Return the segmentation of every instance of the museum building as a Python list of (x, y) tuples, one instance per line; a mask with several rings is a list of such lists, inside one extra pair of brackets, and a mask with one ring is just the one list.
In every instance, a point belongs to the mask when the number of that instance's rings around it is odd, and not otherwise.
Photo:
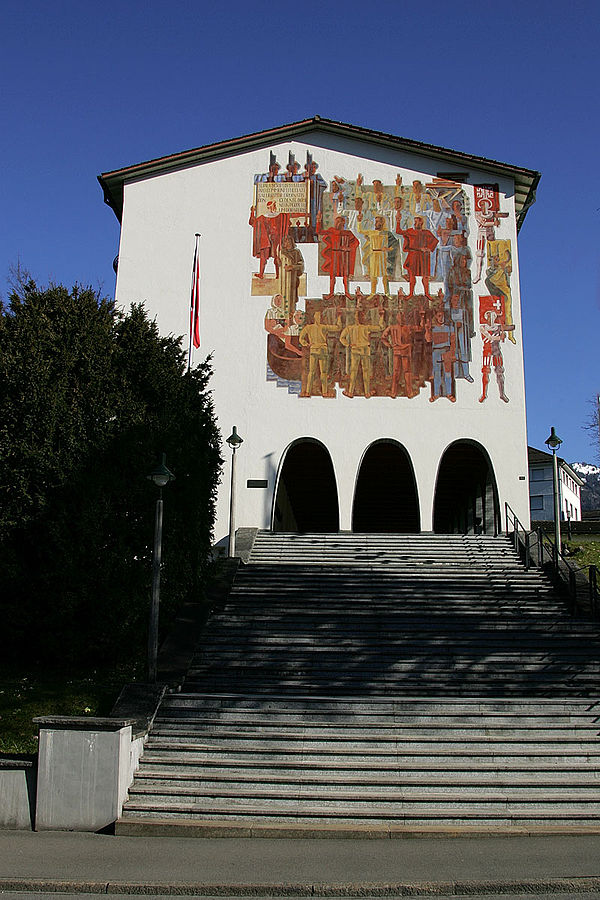
[[(504, 527), (506, 502), (527, 529), (530, 523), (519, 265), (517, 236), (535, 196), (539, 175), (536, 171), (318, 117), (108, 172), (99, 176), (105, 198), (121, 223), (116, 292), (118, 306), (143, 301), (164, 334), (189, 335), (192, 365), (211, 355), (214, 372), (211, 383), (219, 426), (224, 439), (235, 427), (244, 441), (237, 453), (237, 525), (277, 531), (496, 533)], [(224, 542), (228, 533), (231, 456), (228, 452), (218, 499), (215, 542)]]

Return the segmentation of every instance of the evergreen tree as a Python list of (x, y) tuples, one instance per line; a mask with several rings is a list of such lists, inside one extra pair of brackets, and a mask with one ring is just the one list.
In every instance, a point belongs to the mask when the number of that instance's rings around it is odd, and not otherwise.
[(0, 594), (3, 600), (8, 651), (18, 655), (27, 649), (43, 661), (74, 662), (112, 658), (146, 641), (154, 510), (156, 489), (145, 477), (163, 451), (176, 479), (165, 492), (161, 613), (165, 622), (180, 603), (201, 590), (209, 565), (215, 494), (221, 465), (219, 438), (208, 388), (210, 365), (205, 363), (188, 372), (180, 338), (161, 336), (141, 305), (133, 305), (125, 315), (90, 288), (52, 286), (40, 290), (32, 280), (19, 284), (0, 311)]

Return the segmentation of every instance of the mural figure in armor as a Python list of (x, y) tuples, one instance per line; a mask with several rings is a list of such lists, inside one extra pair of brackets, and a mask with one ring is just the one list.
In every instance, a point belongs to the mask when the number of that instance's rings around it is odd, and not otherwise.
[(495, 241), (495, 228), (499, 226), (501, 218), (508, 218), (508, 213), (500, 212), (499, 201), (499, 192), (497, 184), (482, 184), (474, 186), (475, 210), (475, 217), (477, 225), (477, 269), (474, 284), (480, 282), (486, 246), (489, 241)]
[(300, 165), (296, 160), (294, 155), (290, 150), (288, 157), (288, 163), (286, 167), (285, 181), (290, 182), (300, 182), (304, 181), (304, 177), (300, 172)]
[(515, 326), (506, 324), (504, 302), (501, 297), (493, 296), (481, 296), (480, 301), (480, 327), (483, 344), (482, 375), (482, 393), (479, 399), (480, 403), (484, 402), (488, 395), (489, 378), (493, 367), (498, 387), (499, 397), (504, 402), (508, 404), (509, 400), (505, 392), (505, 370), (501, 344), (505, 341), (507, 334), (513, 331)]
[(322, 201), (324, 192), (327, 188), (327, 184), (321, 174), (317, 172), (318, 164), (314, 161), (311, 153), (307, 151), (305, 167), (304, 168), (304, 179), (309, 185), (309, 207), (310, 215), (303, 236), (304, 242), (314, 242), (318, 239), (316, 235), (317, 219), (318, 215), (322, 207)]

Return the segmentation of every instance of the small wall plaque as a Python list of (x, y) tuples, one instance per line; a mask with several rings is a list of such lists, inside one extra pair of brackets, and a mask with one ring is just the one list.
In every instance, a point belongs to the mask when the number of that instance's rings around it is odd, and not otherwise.
[(247, 488), (268, 488), (268, 481), (259, 479), (247, 479)]

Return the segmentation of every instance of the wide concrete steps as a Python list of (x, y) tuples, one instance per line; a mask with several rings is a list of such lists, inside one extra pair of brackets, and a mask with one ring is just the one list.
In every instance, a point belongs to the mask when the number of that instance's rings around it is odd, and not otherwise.
[(480, 700), (421, 699), (366, 703), (347, 699), (273, 698), (267, 701), (231, 696), (170, 695), (156, 721), (120, 826), (129, 833), (149, 822), (184, 822), (237, 829), (267, 825), (283, 835), (290, 827), (317, 828), (323, 826), (359, 831), (367, 826), (385, 830), (391, 823), (408, 828), (532, 828), (595, 827), (600, 810), (600, 703), (579, 700), (546, 701), (535, 698)]
[(240, 567), (227, 603), (212, 612), (181, 690), (164, 697), (117, 829), (120, 833), (181, 829), (183, 834), (350, 835), (435, 832), (600, 831), (600, 651), (597, 623), (572, 616), (547, 579), (535, 569), (526, 570), (506, 538), (420, 535), (274, 535), (258, 533), (248, 565)]
[(273, 534), (266, 532), (258, 532), (249, 561), (253, 564), (265, 562), (270, 565), (285, 562), (302, 565), (314, 563), (324, 565), (330, 562), (336, 565), (395, 565), (399, 563), (417, 565), (427, 562), (434, 566), (442, 565), (447, 561), (455, 562), (488, 560), (493, 564), (499, 564), (503, 560), (512, 561), (512, 546), (505, 540), (500, 547), (497, 537), (480, 535), (475, 538), (458, 535), (362, 534)]
[(483, 696), (528, 694), (570, 696), (600, 692), (600, 639), (595, 622), (572, 619), (547, 578), (534, 568), (526, 570), (505, 538), (423, 535), (277, 535), (258, 533), (248, 565), (239, 572), (225, 607), (213, 614), (187, 677), (186, 688), (191, 691), (253, 691), (262, 697), (273, 690), (292, 695), (296, 692), (377, 697), (392, 689), (408, 696), (466, 693)]

